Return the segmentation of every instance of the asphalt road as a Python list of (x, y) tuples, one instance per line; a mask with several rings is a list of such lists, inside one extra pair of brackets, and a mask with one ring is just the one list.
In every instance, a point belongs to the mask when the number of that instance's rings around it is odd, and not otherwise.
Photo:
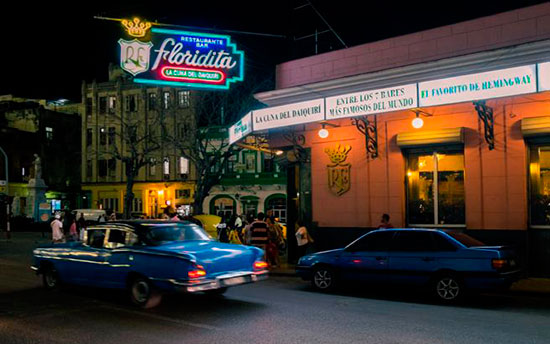
[(95, 289), (72, 287), (50, 293), (40, 287), (40, 279), (34, 276), (25, 263), (11, 263), (0, 258), (0, 343), (72, 343), (179, 343), (423, 343), (503, 343), (550, 343), (550, 298), (524, 295), (494, 294), (476, 296), (457, 306), (444, 306), (433, 303), (422, 294), (392, 290), (354, 288), (327, 295), (313, 291), (308, 284), (294, 277), (273, 277), (264, 282), (232, 288), (222, 298), (203, 295), (176, 295), (165, 298), (160, 306), (151, 310), (140, 310), (129, 304), (124, 293)]

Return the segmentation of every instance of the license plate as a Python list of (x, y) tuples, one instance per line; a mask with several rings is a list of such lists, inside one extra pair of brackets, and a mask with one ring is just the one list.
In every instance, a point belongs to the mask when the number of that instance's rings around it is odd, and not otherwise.
[(223, 284), (227, 286), (241, 284), (246, 282), (246, 281), (245, 277), (232, 277), (234, 278), (230, 278), (223, 280)]

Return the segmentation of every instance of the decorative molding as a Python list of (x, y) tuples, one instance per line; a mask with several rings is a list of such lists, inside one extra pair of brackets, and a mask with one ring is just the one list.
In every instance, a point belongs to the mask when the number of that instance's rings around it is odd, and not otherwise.
[(491, 107), (487, 106), (485, 101), (478, 101), (473, 103), (480, 119), (484, 122), (484, 134), (485, 140), (488, 144), (489, 150), (493, 150), (495, 145), (494, 134), (494, 121), (493, 110)]
[(368, 116), (362, 116), (351, 119), (352, 125), (355, 125), (358, 131), (365, 136), (365, 145), (367, 157), (370, 155), (370, 159), (374, 159), (378, 157), (378, 143), (377, 122), (377, 118), (374, 114), (374, 120), (369, 122)]

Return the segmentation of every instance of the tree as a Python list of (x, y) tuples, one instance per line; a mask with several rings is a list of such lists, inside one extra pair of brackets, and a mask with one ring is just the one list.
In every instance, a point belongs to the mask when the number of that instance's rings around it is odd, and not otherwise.
[(230, 157), (242, 149), (236, 145), (229, 146), (227, 127), (233, 124), (251, 110), (262, 106), (252, 95), (256, 93), (271, 87), (272, 78), (264, 79), (256, 83), (253, 77), (245, 83), (234, 85), (232, 89), (224, 93), (220, 92), (199, 92), (194, 98), (195, 117), (189, 120), (197, 124), (198, 130), (189, 130), (180, 132), (169, 140), (181, 156), (185, 157), (191, 161), (196, 171), (196, 180), (195, 191), (193, 195), (193, 214), (201, 214), (203, 201), (208, 195), (211, 189), (220, 182), (223, 168)]

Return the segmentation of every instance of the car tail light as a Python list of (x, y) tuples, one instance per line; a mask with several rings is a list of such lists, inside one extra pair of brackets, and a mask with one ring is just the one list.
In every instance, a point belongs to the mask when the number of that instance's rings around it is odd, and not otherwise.
[(495, 269), (502, 269), (507, 267), (508, 265), (508, 261), (505, 259), (492, 259), (492, 267)]
[(201, 265), (197, 265), (196, 267), (195, 265), (195, 269), (188, 272), (188, 277), (191, 279), (196, 279), (202, 277), (203, 277), (206, 275), (206, 271), (204, 269)]
[(257, 261), (253, 263), (254, 270), (262, 270), (267, 269), (268, 265), (266, 262), (262, 261)]

